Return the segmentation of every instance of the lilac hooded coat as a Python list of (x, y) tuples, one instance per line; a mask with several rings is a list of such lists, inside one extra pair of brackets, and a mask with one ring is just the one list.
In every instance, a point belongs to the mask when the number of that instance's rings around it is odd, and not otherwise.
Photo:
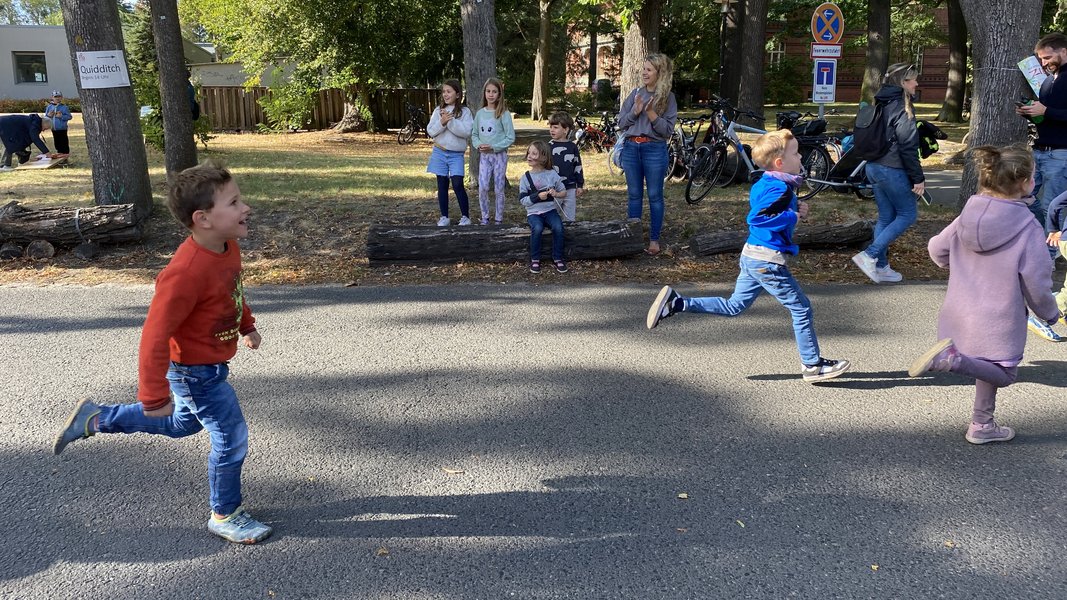
[(937, 265), (950, 271), (946, 297), (939, 316), (938, 338), (951, 337), (961, 353), (1008, 367), (1021, 363), (1027, 333), (1027, 306), (1039, 318), (1050, 321), (1058, 316), (1058, 309), (1051, 291), (1053, 265), (1047, 248), (1043, 229), (1023, 202), (1001, 199), (983, 195), (973, 195), (967, 202), (961, 214), (940, 233), (929, 241), (928, 248), (931, 258)]

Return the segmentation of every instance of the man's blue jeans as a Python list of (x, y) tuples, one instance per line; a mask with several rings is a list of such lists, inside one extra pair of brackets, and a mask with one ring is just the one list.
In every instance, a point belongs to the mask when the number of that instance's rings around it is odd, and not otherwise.
[(888, 167), (870, 162), (866, 167), (866, 172), (873, 185), (878, 214), (873, 241), (864, 252), (876, 259), (876, 267), (883, 268), (888, 266), (887, 251), (889, 246), (907, 230), (917, 220), (918, 212), (916, 195), (912, 191), (912, 185), (904, 169)]
[(227, 380), (229, 370), (226, 363), (192, 366), (172, 363), (167, 374), (174, 404), (174, 413), (168, 417), (145, 417), (140, 403), (102, 406), (99, 418), (99, 432), (104, 433), (132, 433), (141, 432), (179, 438), (194, 434), (205, 428), (209, 432), (211, 447), (208, 463), (208, 471), (211, 509), (218, 515), (230, 515), (241, 503), (241, 471), (247, 452), (248, 430), (234, 390)]
[(1045, 230), (1046, 227), (1046, 214), (1051, 201), (1067, 189), (1067, 149), (1039, 150), (1035, 149), (1033, 153), (1036, 169), (1034, 194), (1038, 199), (1031, 204), (1030, 208)]
[(628, 208), (628, 219), (638, 219), (642, 217), (643, 200), (646, 184), (649, 202), (650, 224), (650, 241), (657, 241), (660, 237), (664, 216), (664, 180), (668, 161), (667, 143), (660, 141), (653, 141), (638, 143), (626, 140), (623, 147), (621, 160), (627, 184)]
[(786, 266), (759, 260), (742, 255), (740, 259), (740, 270), (733, 294), (730, 298), (713, 297), (687, 298), (685, 302), (685, 311), (732, 316), (737, 316), (747, 309), (765, 289), (790, 311), (798, 351), (804, 365), (817, 365), (821, 356), (813, 324), (813, 310), (809, 301)]
[(562, 220), (557, 210), (554, 209), (546, 213), (528, 215), (527, 219), (531, 229), (530, 250), (531, 260), (540, 260), (542, 249), (542, 235), (546, 225), (552, 230), (552, 257), (554, 261), (563, 260), (564, 244), (564, 232)]

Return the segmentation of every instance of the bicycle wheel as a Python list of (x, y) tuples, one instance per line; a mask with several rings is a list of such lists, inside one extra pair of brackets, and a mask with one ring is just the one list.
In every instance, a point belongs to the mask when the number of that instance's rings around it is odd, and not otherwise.
[(872, 182), (868, 178), (864, 167), (860, 174), (860, 179), (859, 183), (853, 186), (854, 192), (859, 199), (864, 200), (870, 200), (874, 199), (874, 191)]
[(685, 197), (688, 204), (694, 205), (702, 201), (711, 190), (725, 163), (725, 152), (723, 148), (719, 147), (701, 146), (696, 152), (695, 165), (691, 176), (686, 186)]
[(810, 179), (826, 180), (831, 168), (831, 162), (828, 151), (821, 145), (804, 145), (800, 149), (803, 173), (805, 180), (798, 192), (798, 200), (804, 200), (810, 198), (826, 188), (826, 184), (810, 182)]
[(733, 145), (729, 145), (724, 152), (722, 169), (714, 181), (714, 185), (720, 188), (724, 188), (730, 185), (736, 181), (739, 173), (743, 167), (743, 161), (739, 156), (736, 149)]
[(613, 146), (607, 150), (607, 159), (608, 169), (612, 176), (616, 176), (620, 177), (624, 176), (624, 172), (621, 163), (617, 165), (615, 161), (616, 153), (615, 147)]
[(412, 124), (408, 123), (399, 131), (397, 138), (399, 144), (404, 145), (413, 142), (416, 136), (416, 131)]
[(668, 158), (664, 175), (664, 181), (666, 182), (671, 180), (678, 169), (680, 161), (680, 150), (678, 146), (676, 138), (672, 138), (668, 145)]

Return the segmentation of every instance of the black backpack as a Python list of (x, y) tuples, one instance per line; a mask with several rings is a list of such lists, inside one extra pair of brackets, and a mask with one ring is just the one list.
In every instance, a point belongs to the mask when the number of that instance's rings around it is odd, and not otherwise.
[(854, 153), (863, 160), (872, 161), (880, 159), (888, 153), (891, 147), (888, 125), (884, 112), (884, 107), (882, 103), (877, 102), (873, 104), (868, 104), (860, 108), (857, 114), (853, 135)]

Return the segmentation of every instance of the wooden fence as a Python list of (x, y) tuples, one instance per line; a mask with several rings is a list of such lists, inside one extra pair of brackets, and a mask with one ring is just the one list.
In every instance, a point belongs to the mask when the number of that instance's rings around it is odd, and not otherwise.
[[(260, 102), (261, 98), (270, 97), (270, 89), (262, 87), (248, 89), (238, 86), (206, 86), (200, 89), (200, 100), (203, 113), (209, 117), (213, 130), (255, 131), (261, 124), (266, 125), (268, 121)], [(428, 115), (436, 104), (438, 92), (433, 89), (379, 89), (372, 92), (370, 100), (371, 110), (381, 125), (390, 128), (400, 128), (407, 122), (408, 116), (405, 103), (409, 102), (424, 109)], [(346, 110), (345, 93), (338, 89), (320, 90), (315, 98), (311, 115), (303, 127), (312, 130), (327, 129), (341, 120)]]

